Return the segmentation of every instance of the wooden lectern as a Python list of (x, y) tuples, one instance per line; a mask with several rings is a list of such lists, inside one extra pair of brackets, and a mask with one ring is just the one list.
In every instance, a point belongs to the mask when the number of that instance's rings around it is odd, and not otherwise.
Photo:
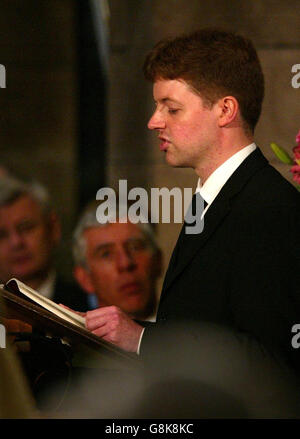
[[(138, 368), (140, 363), (136, 354), (128, 353), (107, 342), (85, 329), (68, 322), (26, 298), (20, 297), (13, 292), (7, 290), (5, 286), (0, 288), (0, 292), (5, 306), (0, 310), (0, 317), (20, 320), (31, 325), (33, 329), (32, 334), (28, 334), (29, 345), (33, 339), (31, 352), (25, 354), (27, 365), (29, 360), (29, 372), (23, 367), (29, 381), (33, 395), (37, 401), (38, 408), (42, 409), (38, 401), (41, 385), (41, 377), (49, 376), (48, 370), (41, 370), (41, 367), (46, 369), (51, 367), (51, 379), (42, 385), (44, 391), (56, 384), (52, 378), (59, 369), (59, 379), (66, 374), (68, 382), (70, 374), (74, 377), (78, 369), (85, 374), (95, 371), (103, 374), (108, 373), (130, 373)], [(63, 369), (60, 363), (67, 363), (67, 373), (60, 373)], [(38, 349), (34, 349), (34, 339), (35, 341), (38, 333)], [(56, 354), (60, 359), (55, 363), (55, 358)], [(36, 368), (34, 361), (40, 364)], [(40, 341), (44, 339), (45, 343)]]
[(4, 288), (0, 288), (0, 293), (3, 299), (5, 305), (5, 309), (0, 309), (0, 315), (7, 318), (16, 319), (23, 321), (29, 324), (36, 330), (44, 334), (48, 337), (54, 337), (59, 338), (70, 345), (75, 352), (79, 352), (80, 350), (93, 352), (98, 355), (99, 361), (106, 360), (112, 365), (128, 367), (137, 365), (138, 358), (135, 354), (131, 354), (122, 350), (114, 345), (103, 340), (87, 330), (83, 329), (68, 322), (27, 299), (19, 297), (14, 293), (8, 291)]

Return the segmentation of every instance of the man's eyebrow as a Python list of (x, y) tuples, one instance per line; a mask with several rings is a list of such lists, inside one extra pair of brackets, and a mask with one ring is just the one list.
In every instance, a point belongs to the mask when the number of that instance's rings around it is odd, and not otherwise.
[(18, 226), (19, 224), (30, 223), (37, 223), (38, 221), (38, 220), (31, 218), (23, 218), (23, 219), (19, 221)]
[(96, 246), (93, 250), (94, 253), (98, 253), (97, 252), (108, 248), (113, 247), (114, 243), (112, 242), (108, 242), (106, 243), (100, 244)]
[(180, 105), (182, 105), (182, 103), (181, 103), (175, 99), (170, 98), (168, 97), (164, 97), (166, 98), (159, 99), (155, 102), (158, 103), (156, 102), (167, 103), (174, 103)]

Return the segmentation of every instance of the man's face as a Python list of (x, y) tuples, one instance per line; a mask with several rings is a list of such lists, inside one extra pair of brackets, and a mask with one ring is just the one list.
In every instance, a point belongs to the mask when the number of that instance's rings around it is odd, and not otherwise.
[(114, 305), (119, 307), (124, 311), (134, 317), (144, 317), (146, 310), (153, 301), (154, 297), (155, 282), (159, 273), (157, 267), (158, 262), (154, 253), (144, 235), (137, 225), (129, 223), (115, 223), (100, 227), (92, 227), (84, 231), (84, 236), (86, 243), (86, 256), (87, 268), (76, 266), (75, 271), (76, 279), (87, 292), (96, 293), (100, 306), (107, 306)]
[(53, 227), (51, 220), (46, 219), (37, 203), (25, 194), (12, 203), (5, 206), (0, 207), (0, 281), (5, 282), (13, 276), (24, 282), (29, 282), (36, 277), (42, 278), (48, 273), (52, 250), (58, 236)]
[(182, 80), (159, 80), (154, 83), (153, 90), (154, 99), (156, 103), (156, 109), (148, 124), (148, 128), (157, 130), (159, 139), (161, 140), (160, 149), (165, 152), (166, 160), (171, 166), (182, 167), (191, 167), (196, 169), (204, 165), (209, 158), (212, 150), (217, 143), (218, 130), (217, 119), (219, 110), (217, 104), (214, 105), (210, 108), (204, 105), (202, 98), (198, 95)]

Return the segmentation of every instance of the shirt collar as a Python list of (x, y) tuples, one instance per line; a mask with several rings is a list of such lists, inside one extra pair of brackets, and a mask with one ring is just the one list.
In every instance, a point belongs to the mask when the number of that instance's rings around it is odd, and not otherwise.
[(256, 148), (255, 142), (245, 147), (236, 153), (227, 160), (212, 173), (208, 178), (202, 186), (200, 178), (199, 178), (196, 190), (196, 192), (199, 192), (203, 199), (207, 202), (208, 206), (212, 203), (224, 185), (234, 172), (240, 165)]

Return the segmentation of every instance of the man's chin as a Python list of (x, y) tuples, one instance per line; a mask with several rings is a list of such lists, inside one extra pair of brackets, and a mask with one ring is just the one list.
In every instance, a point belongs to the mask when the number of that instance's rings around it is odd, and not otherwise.
[(131, 318), (138, 320), (144, 320), (153, 314), (155, 309), (154, 304), (154, 303), (148, 301), (148, 303), (142, 302), (144, 303), (138, 302), (140, 303), (131, 304), (131, 306), (126, 303), (123, 308), (120, 306)]
[(144, 303), (135, 303), (129, 304), (127, 303), (123, 305), (125, 306), (121, 306), (119, 307), (125, 311), (130, 317), (134, 319), (138, 319), (144, 317), (146, 313), (145, 311), (146, 307)]
[(169, 166), (177, 168), (186, 168), (190, 167), (190, 166), (186, 164), (170, 154), (171, 155), (167, 155), (166, 153), (165, 160), (166, 162)]

